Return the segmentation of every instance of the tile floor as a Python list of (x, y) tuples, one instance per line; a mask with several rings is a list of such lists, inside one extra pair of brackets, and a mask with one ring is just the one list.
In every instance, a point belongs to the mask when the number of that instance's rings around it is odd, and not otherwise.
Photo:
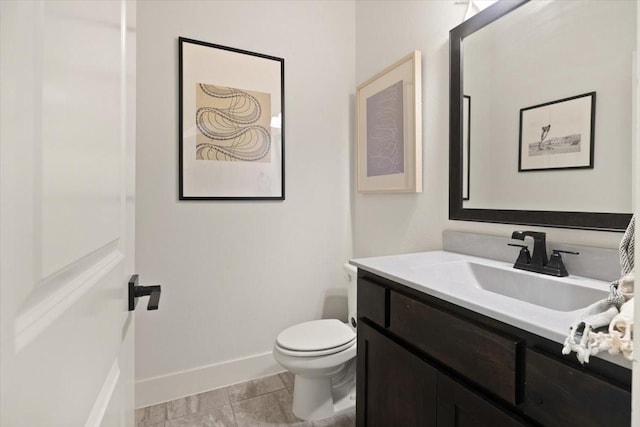
[(355, 410), (343, 415), (320, 421), (302, 421), (296, 418), (291, 411), (293, 387), (293, 375), (287, 372), (234, 385), (136, 410), (136, 427), (262, 427), (285, 426), (308, 427), (355, 427)]

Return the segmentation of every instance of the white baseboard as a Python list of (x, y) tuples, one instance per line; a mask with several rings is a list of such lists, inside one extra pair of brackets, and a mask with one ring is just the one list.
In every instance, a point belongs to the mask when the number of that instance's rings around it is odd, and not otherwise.
[(135, 407), (140, 408), (219, 388), (230, 385), (274, 374), (283, 371), (282, 367), (275, 361), (271, 352), (267, 352), (243, 358), (218, 363), (202, 367), (161, 376), (136, 381), (135, 390)]

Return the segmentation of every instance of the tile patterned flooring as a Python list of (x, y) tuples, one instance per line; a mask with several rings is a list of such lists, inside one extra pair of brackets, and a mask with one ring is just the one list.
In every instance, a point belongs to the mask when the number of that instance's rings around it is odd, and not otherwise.
[(278, 374), (258, 379), (143, 408), (136, 410), (136, 427), (272, 427), (277, 426), (316, 427), (355, 427), (355, 410), (343, 415), (319, 421), (301, 421), (291, 412), (294, 375), (287, 372)]

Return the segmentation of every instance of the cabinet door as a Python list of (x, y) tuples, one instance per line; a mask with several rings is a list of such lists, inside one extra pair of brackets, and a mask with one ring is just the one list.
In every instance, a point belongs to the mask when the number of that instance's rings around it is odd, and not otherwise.
[(393, 426), (412, 427), (427, 427), (436, 425), (436, 398), (437, 372), (433, 367), (361, 321), (358, 325), (357, 386), (357, 427), (389, 427)]
[(455, 381), (439, 372), (438, 376), (437, 423), (438, 427), (494, 427), (498, 426), (503, 427), (519, 427), (527, 425), (495, 406), (489, 401), (469, 390)]
[(629, 426), (631, 422), (631, 392), (602, 379), (572, 367), (534, 350), (528, 349), (526, 353), (526, 373), (524, 413), (547, 427), (596, 426)]

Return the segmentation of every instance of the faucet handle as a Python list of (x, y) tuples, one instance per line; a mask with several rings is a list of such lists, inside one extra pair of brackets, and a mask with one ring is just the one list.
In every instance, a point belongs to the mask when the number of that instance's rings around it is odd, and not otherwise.
[(569, 275), (563, 262), (561, 255), (563, 253), (577, 255), (579, 254), (579, 252), (560, 250), (552, 250), (552, 254), (546, 267), (554, 272), (551, 274), (561, 277), (565, 277)]
[(515, 265), (528, 264), (530, 264), (531, 260), (531, 255), (530, 253), (527, 245), (508, 243), (507, 246), (520, 247), (521, 249), (517, 259)]
[(531, 259), (532, 263), (537, 266), (543, 267), (547, 265), (548, 261), (546, 249), (546, 232), (524, 231), (513, 231), (511, 238), (520, 240), (524, 241), (527, 236), (533, 238), (534, 244), (533, 249), (533, 253)]
[(552, 251), (552, 256), (555, 254), (565, 253), (568, 254), (579, 255), (579, 252), (569, 251), (563, 250), (559, 250), (555, 249), (553, 250)]

